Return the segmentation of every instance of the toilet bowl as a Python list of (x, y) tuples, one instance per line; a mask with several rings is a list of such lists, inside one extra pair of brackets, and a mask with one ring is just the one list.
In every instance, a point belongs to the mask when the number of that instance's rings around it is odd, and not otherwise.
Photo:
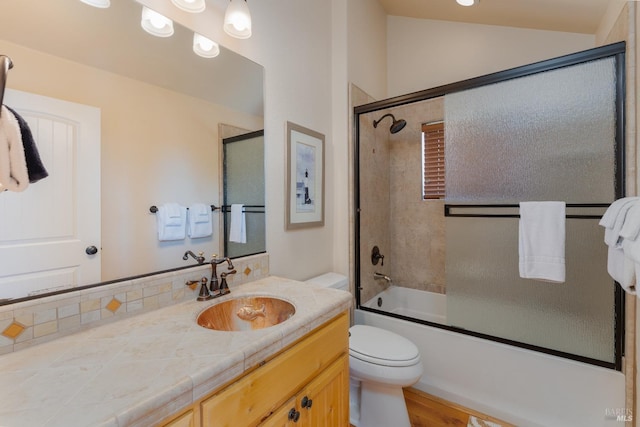
[(411, 341), (395, 333), (379, 328), (363, 325), (355, 325), (350, 328), (349, 347), (349, 357), (351, 382), (350, 397), (350, 423), (357, 427), (409, 427), (410, 423), (402, 389), (416, 383), (422, 375), (423, 369), (418, 349)]
[[(350, 399), (350, 423), (356, 427), (411, 427), (402, 389), (416, 383), (422, 375), (423, 369), (418, 349), (411, 341), (395, 333), (379, 328), (363, 325), (353, 325), (349, 331)], [(345, 276), (335, 273), (327, 273), (307, 280), (307, 283), (317, 286), (348, 290), (348, 280)]]

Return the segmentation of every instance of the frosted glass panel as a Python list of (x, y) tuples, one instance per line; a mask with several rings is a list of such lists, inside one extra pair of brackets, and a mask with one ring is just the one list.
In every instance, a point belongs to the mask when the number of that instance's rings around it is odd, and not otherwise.
[(520, 342), (614, 363), (614, 283), (606, 271), (607, 246), (602, 243), (603, 233), (596, 219), (568, 219), (566, 225), (566, 282), (559, 284), (519, 278), (518, 267), (518, 219), (506, 218), (446, 218), (447, 246), (446, 270), (447, 278), (447, 324), (454, 326)]
[(264, 137), (260, 135), (238, 140), (234, 139), (230, 142), (224, 141), (224, 205), (238, 204), (262, 206), (258, 208), (246, 207), (245, 219), (247, 243), (238, 243), (228, 241), (230, 222), (230, 212), (224, 212), (225, 218), (225, 251), (227, 256), (232, 258), (266, 251), (265, 230), (265, 215), (264, 211), (265, 199), (264, 168)]
[(579, 203), (596, 203), (611, 202), (614, 198), (615, 75), (615, 58), (608, 58), (451, 94), (445, 95), (446, 171), (446, 192), (448, 201), (470, 201), (481, 203), (494, 201), (557, 200)]

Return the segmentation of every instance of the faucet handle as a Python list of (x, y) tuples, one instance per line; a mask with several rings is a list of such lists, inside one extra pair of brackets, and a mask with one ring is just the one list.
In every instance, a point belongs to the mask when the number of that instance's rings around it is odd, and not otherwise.
[(197, 298), (198, 301), (205, 301), (211, 299), (212, 297), (207, 287), (207, 278), (203, 277), (200, 282), (201, 284), (200, 292), (198, 297)]

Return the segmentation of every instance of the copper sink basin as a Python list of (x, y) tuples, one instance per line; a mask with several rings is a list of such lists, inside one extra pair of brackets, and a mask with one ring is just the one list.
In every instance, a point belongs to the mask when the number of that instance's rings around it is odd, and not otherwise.
[(246, 297), (239, 297), (211, 306), (200, 313), (197, 318), (197, 323), (201, 326), (210, 329), (224, 331), (245, 331), (265, 328), (276, 325), (285, 321), (295, 314), (295, 307), (290, 303), (282, 299), (270, 297), (264, 297), (248, 296)]

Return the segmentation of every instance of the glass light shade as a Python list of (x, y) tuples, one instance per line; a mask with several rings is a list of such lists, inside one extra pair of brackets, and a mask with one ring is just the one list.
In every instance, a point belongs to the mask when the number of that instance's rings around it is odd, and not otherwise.
[(204, 11), (206, 7), (205, 0), (170, 0), (175, 6), (184, 11), (192, 13), (199, 13)]
[(472, 6), (476, 4), (477, 2), (477, 0), (456, 0), (457, 3), (462, 6)]
[(110, 6), (110, 0), (79, 0), (82, 2), (88, 5), (99, 8), (109, 8)]
[(202, 57), (207, 58), (213, 58), (219, 55), (220, 52), (219, 45), (215, 42), (197, 33), (194, 33), (193, 42), (193, 49), (196, 54)]
[(249, 9), (245, 0), (231, 0), (226, 11), (224, 21), (224, 31), (231, 36), (241, 39), (246, 39), (251, 37), (251, 18)]
[(143, 5), (141, 24), (142, 28), (150, 34), (159, 37), (170, 37), (174, 32), (172, 21), (159, 13), (152, 10)]

